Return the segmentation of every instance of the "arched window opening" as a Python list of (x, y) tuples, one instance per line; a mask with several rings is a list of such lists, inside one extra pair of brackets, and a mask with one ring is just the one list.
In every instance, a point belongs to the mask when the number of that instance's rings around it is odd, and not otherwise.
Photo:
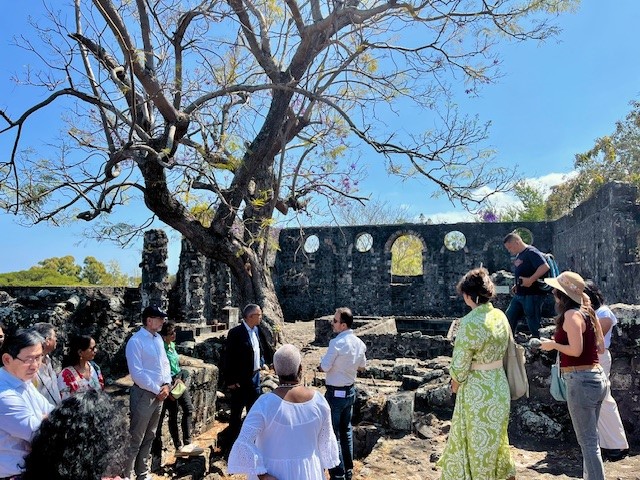
[(414, 235), (407, 234), (399, 236), (394, 242), (391, 248), (391, 272), (392, 276), (417, 276), (423, 274), (423, 260), (422, 256), (423, 250), (423, 245), (420, 239)]

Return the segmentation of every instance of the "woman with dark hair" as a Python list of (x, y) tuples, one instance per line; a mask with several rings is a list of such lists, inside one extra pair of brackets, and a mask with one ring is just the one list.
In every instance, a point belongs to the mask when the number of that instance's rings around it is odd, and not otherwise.
[(597, 423), (601, 405), (608, 391), (608, 381), (599, 362), (598, 353), (604, 353), (604, 341), (601, 327), (585, 293), (585, 283), (582, 277), (576, 273), (567, 271), (561, 273), (558, 277), (543, 279), (546, 283), (553, 287), (557, 315), (554, 340), (543, 339), (540, 347), (545, 351), (558, 350), (560, 358), (560, 370), (567, 386), (567, 405), (577, 439), (582, 451), (583, 461), (583, 477), (590, 480), (605, 480), (604, 468), (598, 441)]
[(127, 427), (126, 416), (122, 414), (122, 406), (118, 407), (106, 394), (96, 391), (89, 391), (65, 399), (49, 415), (42, 423), (32, 440), (30, 453), (24, 458), (24, 470), (21, 480), (99, 480), (107, 476), (123, 474), (125, 450), (128, 443), (126, 437)]
[[(598, 421), (598, 434), (601, 451), (603, 458), (614, 461), (624, 458), (628, 453), (629, 446), (616, 402), (608, 388), (608, 392), (602, 404)], [(608, 380), (609, 379), (612, 361), (610, 350), (611, 339), (613, 328), (617, 323), (617, 318), (611, 310), (605, 303), (604, 296), (596, 284), (591, 280), (587, 280), (585, 291), (589, 298), (603, 332), (605, 351), (597, 356)]]
[(510, 410), (510, 392), (503, 366), (503, 360), (510, 337), (510, 326), (504, 313), (489, 302), (495, 293), (495, 287), (486, 269), (477, 267), (464, 275), (457, 286), (457, 291), (472, 311), (461, 319), (455, 341), (450, 370), (452, 392), (457, 394), (447, 445), (437, 465), (442, 468), (441, 480), (502, 480), (515, 478), (516, 469), (510, 453), (507, 430)]
[(100, 369), (94, 361), (97, 347), (94, 339), (88, 335), (78, 335), (72, 337), (69, 343), (69, 350), (67, 355), (63, 359), (62, 365), (64, 368), (58, 376), (58, 382), (61, 398), (64, 399), (75, 394), (92, 390), (104, 390), (104, 380), (102, 375)]

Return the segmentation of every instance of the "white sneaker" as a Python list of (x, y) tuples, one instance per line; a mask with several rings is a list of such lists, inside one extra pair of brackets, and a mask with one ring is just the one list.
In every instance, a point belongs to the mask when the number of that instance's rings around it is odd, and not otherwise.
[(203, 448), (193, 443), (186, 445), (181, 447), (176, 453), (177, 456), (196, 456), (201, 454), (205, 451)]

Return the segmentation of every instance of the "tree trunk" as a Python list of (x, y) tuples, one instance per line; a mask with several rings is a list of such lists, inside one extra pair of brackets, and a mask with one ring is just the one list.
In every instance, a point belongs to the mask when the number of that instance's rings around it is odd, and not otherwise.
[(238, 285), (242, 304), (237, 306), (241, 309), (248, 303), (255, 303), (263, 309), (262, 330), (272, 347), (281, 342), (283, 316), (268, 267), (264, 266), (258, 253), (235, 237), (231, 231), (220, 232), (214, 227), (206, 228), (197, 220), (168, 191), (164, 169), (153, 162), (149, 162), (140, 167), (146, 181), (145, 200), (147, 207), (157, 215), (160, 220), (178, 231), (191, 242), (194, 248), (206, 257), (223, 263), (229, 267)]

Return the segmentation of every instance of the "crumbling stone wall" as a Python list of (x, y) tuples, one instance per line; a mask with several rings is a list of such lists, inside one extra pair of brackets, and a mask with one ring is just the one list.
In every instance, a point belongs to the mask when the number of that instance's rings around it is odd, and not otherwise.
[(58, 348), (51, 354), (55, 364), (59, 365), (69, 339), (73, 334), (88, 334), (94, 338), (98, 346), (96, 361), (100, 366), (106, 378), (112, 379), (127, 373), (124, 348), (132, 327), (140, 324), (140, 293), (138, 289), (118, 287), (60, 287), (43, 289), (30, 287), (4, 287), (0, 294), (0, 317), (6, 326), (8, 335), (20, 328), (24, 328), (38, 322), (47, 322), (53, 324), (56, 329), (58, 338)]
[(577, 207), (568, 215), (553, 223), (553, 248), (562, 269), (575, 271), (596, 281), (609, 301), (636, 304), (640, 303), (640, 211), (637, 188), (629, 184), (614, 182), (604, 186), (590, 199)]
[[(637, 189), (629, 184), (612, 183), (603, 187), (595, 196), (576, 208), (571, 214), (553, 222), (464, 223), (437, 225), (422, 224), (338, 227), (315, 227), (281, 230), (274, 272), (274, 281), (286, 320), (311, 319), (325, 315), (341, 304), (350, 306), (356, 315), (395, 315), (444, 317), (462, 315), (467, 309), (455, 294), (455, 286), (460, 277), (472, 267), (483, 265), (492, 273), (512, 269), (511, 260), (502, 243), (505, 234), (517, 228), (525, 228), (531, 232), (534, 245), (544, 252), (553, 252), (562, 270), (572, 270), (597, 281), (611, 302), (640, 303), (640, 208), (637, 201)], [(391, 274), (392, 245), (401, 235), (412, 235), (422, 242), (422, 275), (408, 277), (396, 277)], [(462, 232), (466, 239), (466, 245), (456, 252), (444, 246), (445, 235), (454, 231)], [(364, 235), (368, 239), (366, 251), (360, 243)]]
[(168, 281), (168, 269), (166, 263), (168, 255), (168, 238), (166, 234), (163, 230), (155, 229), (144, 233), (142, 260), (140, 266), (142, 270), (141, 279), (142, 282), (140, 291), (141, 299), (141, 307), (143, 308), (149, 305), (156, 305), (164, 309), (168, 308), (168, 295), (170, 288)]
[(170, 312), (175, 321), (197, 325), (212, 324), (223, 320), (228, 316), (224, 309), (233, 304), (237, 304), (235, 283), (228, 267), (222, 263), (208, 259), (197, 251), (188, 240), (183, 238), (178, 271), (176, 277), (176, 284), (172, 290)]
[[(455, 293), (455, 286), (460, 277), (474, 266), (484, 265), (492, 271), (512, 269), (510, 258), (502, 243), (505, 234), (521, 226), (532, 232), (535, 245), (543, 251), (552, 251), (553, 224), (546, 222), (513, 222), (509, 223), (463, 223), (439, 225), (401, 225), (305, 228), (304, 232), (294, 229), (284, 229), (280, 235), (280, 250), (276, 258), (273, 277), (286, 320), (310, 319), (325, 315), (339, 305), (349, 305), (356, 315), (393, 315), (447, 317), (465, 313), (466, 309)], [(391, 278), (391, 248), (397, 238), (407, 233), (418, 237), (423, 243), (422, 262), (423, 274), (419, 276)], [(443, 242), (445, 235), (452, 231), (459, 231), (466, 236), (466, 246), (457, 252), (446, 249)], [(371, 235), (372, 247), (363, 253), (356, 248), (357, 239), (364, 234)], [(305, 240), (316, 236), (320, 244), (315, 252), (304, 251)]]

